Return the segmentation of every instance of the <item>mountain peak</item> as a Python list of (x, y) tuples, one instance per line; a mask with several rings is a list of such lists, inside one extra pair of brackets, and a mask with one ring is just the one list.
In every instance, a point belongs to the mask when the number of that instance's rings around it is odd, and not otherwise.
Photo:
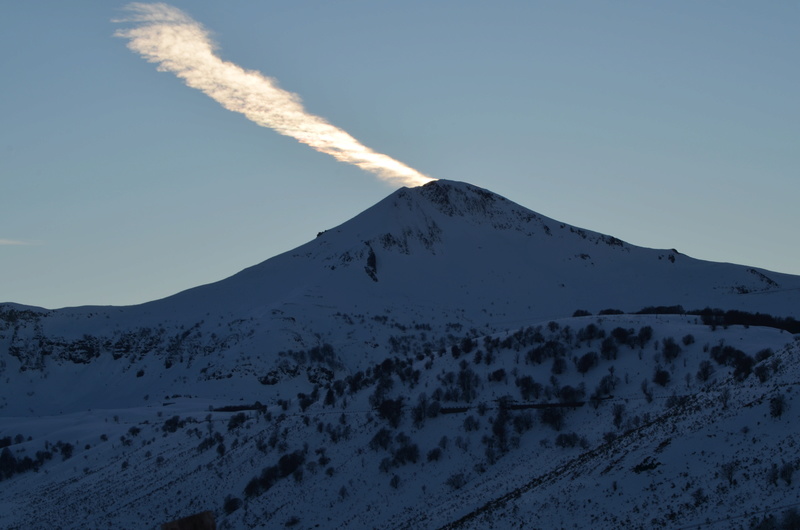
[[(461, 181), (438, 180), (416, 188), (401, 188), (343, 224), (320, 233), (317, 238), (293, 250), (249, 268), (225, 280), (176, 295), (164, 302), (184, 317), (220, 311), (261, 315), (266, 311), (315, 301), (315, 307), (337, 308), (333, 311), (382, 314), (396, 309), (410, 315), (409, 306), (419, 307), (418, 322), (434, 319), (438, 312), (465, 311), (478, 328), (496, 329), (495, 322), (516, 314), (516, 318), (570, 316), (577, 308), (596, 310), (610, 307), (633, 310), (649, 305), (720, 306), (765, 310), (784, 306), (783, 296), (742, 298), (740, 293), (785, 288), (781, 275), (757, 276), (740, 267), (718, 264), (706, 264), (671, 251), (636, 247), (611, 236), (575, 227), (539, 214), (485, 189)], [(499, 306), (494, 315), (486, 308)]]
[(457, 216), (467, 216), (490, 217), (500, 209), (507, 208), (511, 205), (521, 208), (503, 197), (485, 189), (463, 182), (447, 180), (437, 180), (415, 188), (403, 188), (396, 193), (397, 197), (417, 197), (433, 206), (439, 211), (450, 217)]
[[(402, 188), (356, 218), (369, 217), (372, 210), (384, 221), (390, 217), (395, 221), (390, 233), (396, 236), (395, 232), (437, 234), (446, 231), (470, 229), (480, 226), (494, 230), (509, 230), (521, 232), (529, 236), (535, 233), (544, 233), (550, 236), (550, 225), (556, 226), (560, 224), (488, 190), (468, 183), (448, 180), (437, 180), (416, 188)], [(370, 226), (388, 228), (387, 223), (376, 223), (369, 221)], [(430, 249), (430, 244), (425, 244), (426, 248)]]
[(365, 244), (371, 248), (410, 254), (418, 250), (434, 255), (445, 238), (451, 241), (468, 239), (477, 234), (476, 230), (483, 232), (483, 236), (491, 239), (497, 230), (519, 232), (527, 237), (537, 233), (550, 235), (550, 229), (547, 223), (556, 224), (553, 220), (545, 218), (488, 190), (464, 182), (445, 180), (437, 180), (419, 187), (399, 189), (378, 203), (342, 225), (321, 234), (315, 250), (329, 256), (328, 250), (346, 250), (345, 262), (351, 257), (353, 244), (361, 245)]
[(419, 194), (433, 204), (438, 206), (442, 211), (451, 215), (463, 215), (465, 211), (476, 212), (485, 212), (491, 206), (498, 202), (509, 202), (502, 197), (485, 189), (466, 183), (457, 181), (441, 180), (431, 182), (419, 188)]

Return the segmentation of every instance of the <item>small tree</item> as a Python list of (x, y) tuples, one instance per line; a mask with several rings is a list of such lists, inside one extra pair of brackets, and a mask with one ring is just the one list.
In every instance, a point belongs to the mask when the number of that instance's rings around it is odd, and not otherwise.
[(466, 484), (466, 479), (463, 473), (456, 473), (447, 478), (446, 484), (454, 490), (458, 490)]
[(665, 387), (669, 383), (671, 379), (671, 375), (669, 371), (660, 367), (657, 367), (654, 374), (653, 378), (653, 382), (663, 387)]
[(557, 436), (554, 444), (558, 447), (567, 448), (575, 447), (579, 443), (580, 439), (579, 434), (572, 432), (574, 433), (562, 433)]
[(369, 443), (370, 448), (376, 451), (380, 449), (387, 450), (390, 446), (392, 442), (392, 432), (385, 428), (381, 428), (374, 436)]
[(242, 426), (248, 419), (246, 413), (241, 412), (231, 417), (228, 423), (228, 431), (232, 431)]
[(173, 433), (184, 426), (185, 422), (181, 421), (179, 416), (175, 415), (164, 422), (162, 429), (165, 432)]
[(624, 404), (620, 403), (614, 405), (612, 410), (613, 414), (613, 423), (618, 430), (621, 426), (624, 418), (626, 408)]
[(11, 477), (16, 471), (17, 461), (8, 447), (4, 447), (0, 455), (0, 480)]
[(324, 406), (334, 406), (336, 401), (336, 397), (333, 389), (329, 388), (326, 393), (326, 395), (324, 401)]
[(442, 454), (442, 450), (438, 447), (436, 447), (432, 449), (427, 453), (427, 461), (430, 462), (436, 461), (440, 460)]
[(752, 372), (755, 362), (754, 358), (745, 354), (735, 356), (733, 363), (734, 370), (733, 375), (737, 381), (744, 381)]
[(720, 394), (720, 400), (724, 409), (727, 409), (730, 399), (731, 393), (729, 388), (725, 388)]
[(787, 462), (782, 465), (780, 469), (780, 475), (781, 479), (785, 481), (788, 487), (790, 486), (792, 481), (792, 477), (795, 469), (794, 464)]
[(618, 351), (618, 347), (616, 341), (611, 337), (605, 337), (601, 343), (601, 354), (604, 360), (613, 360), (617, 358)]
[(703, 360), (700, 364), (696, 375), (697, 379), (702, 382), (706, 382), (710, 377), (714, 371), (713, 365), (707, 360)]
[(671, 362), (675, 360), (681, 352), (681, 348), (672, 337), (668, 337), (663, 339), (662, 346), (662, 354), (664, 358), (667, 362)]
[(64, 443), (61, 447), (61, 452), (63, 461), (64, 460), (66, 460), (72, 457), (74, 449), (73, 445), (69, 443)]
[(428, 404), (426, 394), (422, 392), (418, 398), (417, 405), (412, 408), (412, 418), (414, 426), (419, 429), (423, 426), (427, 418)]
[(463, 425), (465, 431), (469, 432), (478, 430), (480, 425), (477, 419), (472, 415), (470, 415), (465, 418)]
[(284, 478), (289, 476), (303, 464), (305, 460), (305, 454), (301, 451), (294, 451), (296, 452), (284, 454), (284, 455), (280, 457), (277, 468), (277, 473), (280, 478)]
[(535, 382), (531, 376), (527, 375), (516, 380), (516, 384), (519, 388), (522, 399), (528, 402), (531, 398), (538, 399), (541, 392), (541, 385)]
[(258, 477), (253, 477), (248, 483), (245, 487), (244, 491), (245, 497), (249, 499), (257, 496), (262, 493), (260, 482)]
[(779, 469), (777, 464), (773, 463), (770, 469), (767, 474), (769, 484), (777, 487), (778, 483), (779, 473)]
[(764, 383), (769, 380), (770, 374), (770, 369), (768, 365), (763, 363), (756, 366), (753, 371), (756, 376), (759, 380), (759, 382)]
[(699, 506), (708, 500), (708, 497), (704, 493), (703, 488), (698, 488), (692, 493), (692, 497), (694, 501), (694, 504), (696, 507)]
[(559, 375), (565, 372), (567, 368), (566, 360), (562, 357), (556, 357), (553, 361), (552, 367), (551, 368), (551, 372), (556, 375)]
[(223, 507), (226, 514), (229, 515), (236, 511), (242, 506), (243, 502), (240, 498), (234, 497), (227, 495), (224, 501), (224, 505)]
[(599, 364), (599, 357), (597, 353), (593, 352), (588, 352), (582, 356), (578, 359), (576, 367), (579, 373), (584, 374)]
[(565, 411), (563, 408), (550, 407), (539, 410), (540, 421), (544, 424), (550, 425), (552, 427), (557, 431), (559, 431), (563, 428), (565, 420)]
[(786, 402), (785, 398), (783, 394), (778, 394), (770, 399), (770, 413), (772, 417), (776, 418), (780, 418), (786, 410)]
[(720, 465), (720, 470), (721, 474), (728, 482), (730, 486), (733, 486), (735, 479), (735, 473), (739, 466), (739, 462), (733, 459), (732, 461), (724, 463)]
[(653, 331), (652, 327), (648, 326), (644, 326), (639, 330), (638, 337), (638, 341), (641, 347), (643, 347), (651, 340), (653, 335)]
[(388, 421), (390, 425), (394, 428), (398, 427), (402, 418), (403, 412), (403, 398), (400, 397), (396, 399), (386, 399), (382, 401), (378, 407), (378, 415), (382, 418)]
[(651, 403), (653, 400), (653, 395), (652, 391), (649, 387), (647, 379), (644, 379), (641, 384), (641, 389), (648, 403)]

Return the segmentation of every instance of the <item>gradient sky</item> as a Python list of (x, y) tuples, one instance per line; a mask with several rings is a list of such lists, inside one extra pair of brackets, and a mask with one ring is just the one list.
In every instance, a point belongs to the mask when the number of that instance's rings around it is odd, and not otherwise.
[[(800, 3), (794, 1), (552, 2), (407, 1), (277, 2), (172, 1), (211, 31), (224, 59), (276, 79), (282, 88), (301, 95), (307, 110), (342, 128), (366, 145), (430, 176), (471, 182), (557, 220), (612, 235), (642, 247), (673, 248), (696, 258), (745, 264), (800, 275), (800, 31)], [(133, 305), (226, 277), (299, 245), (376, 203), (395, 189), (374, 176), (246, 120), (127, 49), (125, 40), (114, 36), (127, 1), (10, 1), (4, 3), (0, 26), (0, 300), (54, 308), (90, 304)]]

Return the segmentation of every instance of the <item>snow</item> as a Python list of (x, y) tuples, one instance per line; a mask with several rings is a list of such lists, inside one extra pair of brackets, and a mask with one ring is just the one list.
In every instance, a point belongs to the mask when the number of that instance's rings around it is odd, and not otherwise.
[[(744, 266), (699, 261), (671, 250), (646, 249), (550, 219), (482, 189), (460, 182), (438, 181), (419, 188), (401, 189), (357, 216), (300, 247), (217, 282), (139, 306), (67, 308), (53, 311), (10, 304), (0, 306), (0, 439), (24, 435), (7, 448), (18, 460), (67, 442), (75, 448), (68, 459), (57, 451), (36, 470), (6, 476), (0, 499), (0, 527), (147, 527), (208, 509), (214, 511), (220, 528), (278, 526), (298, 517), (298, 527), (588, 527), (596, 528), (685, 526), (742, 514), (732, 525), (748, 526), (760, 510), (788, 505), (797, 497), (796, 482), (769, 481), (772, 465), (798, 467), (796, 388), (800, 337), (775, 328), (703, 325), (698, 315), (633, 314), (646, 306), (716, 307), (799, 318), (800, 278)], [(535, 403), (558, 403), (558, 388), (585, 386), (585, 401), (605, 377), (618, 378), (611, 396), (569, 411), (559, 432), (544, 422), (538, 410), (511, 410), (501, 448), (494, 427), (502, 398), (524, 403), (516, 379), (528, 375), (543, 387)], [(618, 344), (618, 352), (581, 375), (575, 361), (592, 351), (600, 353), (602, 339), (578, 340), (577, 333), (591, 324), (611, 337), (613, 331), (651, 327), (654, 335), (644, 344)], [(461, 388), (458, 377), (475, 376), (473, 399), (440, 400), (443, 407), (470, 407), (464, 414), (438, 414), (415, 426), (411, 413), (423, 392), (430, 402), (437, 391)], [(754, 365), (766, 379), (751, 373), (740, 381), (732, 367), (711, 361), (710, 350), (723, 343), (754, 357), (767, 347), (774, 353)], [(295, 450), (305, 455), (301, 471), (276, 480), (266, 493), (248, 497), (244, 491), (251, 480)], [(380, 385), (379, 364), (396, 358), (382, 399), (404, 399), (399, 427), (393, 429), (370, 402)], [(565, 370), (554, 375), (551, 358), (540, 364), (529, 359), (534, 333), (564, 346)], [(419, 447), (417, 462), (390, 463), (406, 442)], [(370, 442), (383, 427), (392, 431), (389, 449), (372, 449)], [(348, 385), (359, 372), (374, 374), (367, 387), (351, 391)], [(675, 360), (665, 358), (661, 348), (670, 337), (682, 348)], [(770, 413), (770, 399), (784, 395), (786, 410), (777, 418)], [(338, 380), (345, 388), (332, 405), (324, 405), (326, 393)], [(697, 379), (700, 362), (710, 360), (714, 370), (707, 382)], [(663, 387), (652, 381), (656, 368), (669, 370), (671, 381)], [(248, 416), (245, 425), (228, 430), (229, 419), (240, 412)], [(561, 447), (557, 437), (574, 433), (579, 444)], [(304, 408), (300, 394), (310, 395), (316, 387), (320, 395)], [(468, 337), (473, 344), (470, 353), (453, 356)], [(243, 500), (239, 509), (225, 510), (228, 497)], [(230, 412), (219, 408), (256, 404), (265, 406)], [(721, 476), (724, 465), (733, 465), (733, 482)], [(427, 457), (447, 437), (439, 459)], [(447, 481), (460, 473), (464, 482), (454, 489)], [(168, 420), (176, 416), (185, 423), (171, 431)], [(625, 314), (597, 315), (603, 309), (619, 309)], [(478, 427), (466, 429), (465, 418), (472, 417)], [(652, 400), (641, 390), (646, 379)], [(579, 308), (593, 315), (572, 316)]]

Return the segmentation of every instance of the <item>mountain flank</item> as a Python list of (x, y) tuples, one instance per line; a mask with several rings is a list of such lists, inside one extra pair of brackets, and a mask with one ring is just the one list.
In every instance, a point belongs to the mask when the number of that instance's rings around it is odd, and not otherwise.
[(48, 309), (0, 304), (0, 459), (0, 527), (149, 527), (210, 509), (221, 528), (500, 527), (681, 527), (714, 523), (737, 527), (770, 528), (792, 523), (797, 495), (798, 417), (800, 277), (745, 266), (701, 261), (671, 250), (648, 249), (545, 217), (482, 188), (441, 179), (417, 188), (402, 188), (342, 225), (322, 232), (308, 243), (219, 281), (138, 306)]

